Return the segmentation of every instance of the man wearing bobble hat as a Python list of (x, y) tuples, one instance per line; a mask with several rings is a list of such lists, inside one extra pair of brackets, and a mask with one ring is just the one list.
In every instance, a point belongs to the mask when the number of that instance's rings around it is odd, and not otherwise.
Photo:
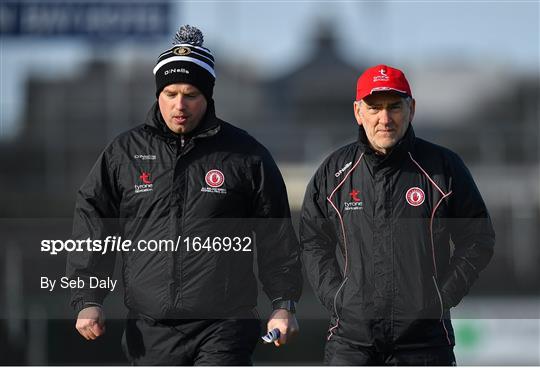
[[(256, 248), (259, 279), (272, 304), (273, 312), (267, 324), (268, 331), (279, 330), (276, 346), (284, 344), (299, 331), (294, 313), (302, 285), (298, 244), (293, 231), (285, 186), (280, 173), (269, 152), (247, 133), (216, 117), (212, 96), (216, 76), (212, 52), (203, 46), (203, 35), (197, 28), (187, 25), (180, 28), (170, 49), (160, 55), (154, 69), (157, 101), (149, 112), (145, 123), (120, 135), (104, 150), (78, 193), (74, 218), (73, 234), (76, 239), (101, 239), (117, 234), (134, 242), (131, 251), (118, 252), (122, 259), (122, 273), (125, 291), (124, 300), (129, 312), (122, 343), (125, 354), (133, 365), (250, 365), (252, 352), (262, 332), (256, 310), (257, 282), (253, 272), (253, 255)], [(105, 332), (103, 306), (106, 290), (82, 288), (72, 290), (72, 304), (78, 313), (76, 328), (83, 337), (93, 341)], [(114, 252), (102, 253), (72, 252), (68, 257), (67, 274), (71, 279), (103, 278), (112, 276), (115, 262)], [(158, 250), (134, 246), (164, 239), (173, 240), (175, 247)]]
[(356, 99), (353, 104), (354, 115), (359, 126), (358, 140), (332, 153), (318, 169), (307, 188), (301, 215), (300, 234), (306, 273), (321, 302), (332, 314), (325, 351), (325, 363), (331, 365), (455, 365), (453, 347), (455, 342), (450, 317), (450, 309), (458, 304), (467, 293), (492, 256), (495, 237), (486, 207), (471, 175), (458, 155), (447, 149), (415, 137), (412, 124), (416, 106), (410, 86), (402, 71), (385, 65), (377, 65), (366, 70), (358, 79)]

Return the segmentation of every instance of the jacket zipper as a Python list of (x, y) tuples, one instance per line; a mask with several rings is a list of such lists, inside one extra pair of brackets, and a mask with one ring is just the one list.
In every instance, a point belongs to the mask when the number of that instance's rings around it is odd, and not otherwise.
[[(174, 270), (174, 283), (175, 287), (172, 296), (172, 306), (174, 309), (179, 301), (181, 307), (181, 291), (182, 285), (181, 278), (182, 266), (181, 268), (182, 261), (181, 252), (181, 246), (179, 250), (178, 248), (178, 253), (175, 253), (173, 258)], [(180, 145), (176, 145), (177, 148), (175, 164), (175, 168), (179, 159), (182, 155), (185, 147), (185, 138), (182, 134), (179, 141)], [(182, 226), (178, 222), (178, 212), (174, 221), (174, 228), (175, 237), (181, 236), (182, 232)], [(178, 206), (177, 210), (180, 214), (184, 209)], [(182, 215), (182, 222), (183, 220), (183, 213)]]
[(440, 304), (441, 313), (440, 318), (440, 320), (442, 320), (444, 312), (443, 302), (442, 299), (441, 294), (438, 287), (435, 277), (436, 276), (432, 276), (432, 279), (434, 283), (436, 291), (437, 291), (438, 296)]
[[(182, 286), (182, 279), (181, 274), (182, 270), (181, 265), (182, 261), (182, 257), (180, 256), (182, 247), (179, 254), (175, 254), (173, 261), (174, 276), (175, 280), (174, 281), (175, 289), (172, 298), (173, 308), (176, 304), (178, 300), (181, 306), (182, 304), (181, 292)], [(184, 135), (180, 135), (180, 148), (177, 152), (176, 157), (175, 166), (179, 159), (186, 153), (185, 149), (189, 140), (186, 139)], [(200, 134), (191, 138), (191, 140), (201, 137), (202, 138), (210, 136), (216, 134), (219, 130), (219, 126), (218, 128), (203, 132)], [(178, 223), (175, 223), (175, 231), (176, 237), (181, 236), (183, 230), (183, 226), (178, 226)], [(187, 182), (184, 187), (184, 202), (186, 201), (187, 191)], [(182, 212), (182, 223), (184, 220), (183, 208), (178, 207), (178, 211)], [(193, 142), (190, 146), (193, 147)], [(182, 207), (184, 204), (182, 202)]]

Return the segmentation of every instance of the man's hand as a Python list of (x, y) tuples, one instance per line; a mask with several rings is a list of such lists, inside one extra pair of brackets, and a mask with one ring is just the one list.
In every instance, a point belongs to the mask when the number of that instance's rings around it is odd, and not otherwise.
[(76, 323), (76, 329), (82, 336), (88, 340), (94, 340), (105, 333), (105, 317), (101, 307), (97, 306), (91, 306), (81, 310), (78, 315)]
[(285, 309), (276, 309), (271, 315), (267, 324), (267, 331), (270, 331), (276, 328), (280, 329), (280, 338), (273, 343), (278, 347), (285, 344), (293, 338), (299, 331), (299, 327), (296, 319), (294, 314), (289, 311)]

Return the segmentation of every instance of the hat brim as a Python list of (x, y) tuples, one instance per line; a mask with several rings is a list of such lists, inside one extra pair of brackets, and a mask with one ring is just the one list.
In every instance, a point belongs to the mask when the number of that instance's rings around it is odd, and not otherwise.
[(376, 87), (378, 88), (373, 88), (370, 92), (363, 95), (359, 100), (361, 100), (367, 97), (376, 93), (383, 92), (394, 92), (399, 95), (403, 97), (412, 97), (405, 91), (389, 87)]

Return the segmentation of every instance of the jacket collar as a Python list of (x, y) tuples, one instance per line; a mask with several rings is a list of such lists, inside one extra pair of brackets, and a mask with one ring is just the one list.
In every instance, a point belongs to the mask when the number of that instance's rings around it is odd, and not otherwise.
[[(156, 101), (149, 110), (145, 122), (146, 127), (161, 138), (171, 141), (177, 141), (183, 135), (172, 132), (167, 126), (160, 111), (158, 102)], [(212, 99), (208, 104), (206, 112), (198, 126), (193, 131), (183, 136), (188, 139), (195, 138), (212, 136), (218, 133), (221, 125), (220, 121), (216, 116), (215, 111), (214, 100)]]
[(370, 145), (363, 126), (359, 126), (359, 133), (358, 144), (361, 150), (365, 155), (368, 162), (373, 166), (390, 166), (400, 161), (411, 149), (414, 143), (415, 135), (413, 127), (411, 123), (401, 140), (399, 141), (387, 155), (383, 155), (377, 154), (375, 150)]

